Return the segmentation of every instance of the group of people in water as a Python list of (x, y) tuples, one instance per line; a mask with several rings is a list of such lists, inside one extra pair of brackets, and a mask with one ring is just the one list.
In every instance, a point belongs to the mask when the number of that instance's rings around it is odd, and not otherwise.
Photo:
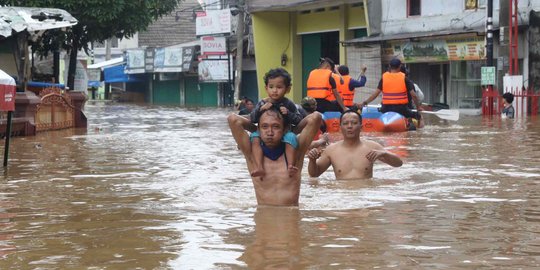
[[(332, 165), (336, 179), (358, 179), (371, 178), (373, 174), (373, 165), (378, 160), (395, 167), (400, 167), (403, 163), (400, 157), (386, 150), (376, 142), (360, 138), (362, 123), (361, 109), (383, 93), (381, 112), (395, 111), (408, 118), (416, 118), (418, 127), (422, 127), (421, 107), (422, 91), (408, 78), (408, 71), (403, 68), (400, 60), (396, 58), (390, 61), (389, 70), (383, 74), (375, 92), (361, 103), (354, 103), (354, 89), (365, 85), (367, 80), (365, 76), (366, 67), (363, 67), (357, 80), (350, 77), (348, 67), (335, 65), (330, 58), (322, 58), (319, 67), (311, 72), (307, 82), (307, 97), (302, 100), (300, 107), (284, 96), (291, 91), (291, 77), (287, 71), (281, 68), (272, 69), (264, 75), (265, 90), (268, 96), (255, 105), (252, 100), (244, 98), (243, 107), (238, 114), (233, 113), (229, 115), (228, 122), (233, 136), (245, 158), (252, 180), (259, 205), (298, 206), (301, 172), (306, 155), (308, 159), (308, 174), (312, 177), (318, 177)], [(324, 134), (325, 126), (321, 114), (328, 111), (341, 111), (340, 128), (343, 140), (330, 144), (327, 137), (323, 135), (317, 140), (313, 140), (318, 133)], [(503, 96), (505, 103), (504, 114), (513, 118), (513, 94), (507, 93)]]
[[(268, 96), (257, 103), (247, 116), (233, 113), (229, 115), (228, 122), (233, 136), (245, 158), (254, 186), (258, 204), (263, 205), (298, 205), (301, 172), (306, 154), (308, 158), (308, 174), (316, 178), (332, 166), (337, 179), (363, 179), (372, 177), (374, 163), (378, 160), (395, 167), (402, 166), (402, 160), (396, 155), (387, 151), (378, 143), (360, 138), (362, 123), (361, 108), (374, 99), (375, 95), (361, 103), (354, 103), (354, 88), (366, 85), (365, 66), (362, 70), (358, 80), (352, 79), (346, 66), (336, 66), (329, 58), (323, 58), (318, 68), (311, 72), (307, 84), (308, 96), (302, 102), (302, 106), (298, 107), (284, 96), (291, 91), (291, 77), (285, 69), (280, 68), (272, 69), (264, 75), (265, 90)], [(385, 104), (383, 95), (383, 107), (387, 104), (386, 110), (397, 110), (408, 113), (402, 106), (408, 106), (408, 91), (410, 86), (404, 74), (399, 72), (401, 63), (396, 67), (391, 66), (391, 71), (397, 69), (399, 75), (383, 76), (378, 91), (387, 94), (384, 88), (393, 89), (399, 87), (403, 88), (401, 92), (394, 90), (388, 99), (391, 103)], [(340, 126), (343, 140), (328, 145), (328, 140), (323, 136), (314, 142), (314, 138), (320, 130), (325, 130), (321, 114), (327, 111), (341, 111)], [(252, 100), (244, 99), (244, 110), (250, 110), (248, 103)], [(386, 80), (399, 80), (403, 83), (387, 83)], [(415, 104), (419, 110), (421, 104), (416, 100)], [(415, 92), (409, 94), (416, 98)]]

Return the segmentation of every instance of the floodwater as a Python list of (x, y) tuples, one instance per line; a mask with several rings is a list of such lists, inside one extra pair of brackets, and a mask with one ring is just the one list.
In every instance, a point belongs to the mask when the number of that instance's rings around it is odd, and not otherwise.
[(87, 130), (67, 130), (39, 133), (36, 137), (12, 138), (9, 166), (0, 183), (0, 269), (390, 269), (539, 269), (540, 261), (540, 120), (536, 118), (515, 121), (463, 116), (459, 122), (442, 122), (433, 117), (425, 129), (416, 132), (389, 134), (363, 134), (399, 154), (406, 163), (398, 169), (377, 162), (372, 180), (336, 181), (330, 171), (315, 179), (310, 179), (304, 166), (299, 207), (258, 207), (243, 157), (237, 149), (226, 123), (227, 109), (189, 110), (185, 108), (94, 103), (86, 106), (89, 125)]

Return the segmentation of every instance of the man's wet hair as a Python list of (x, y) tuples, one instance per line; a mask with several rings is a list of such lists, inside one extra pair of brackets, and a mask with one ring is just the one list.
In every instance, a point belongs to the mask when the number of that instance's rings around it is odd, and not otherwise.
[(283, 121), (283, 124), (285, 129), (290, 128), (290, 123), (288, 117), (285, 117), (281, 112), (279, 106), (281, 105), (277, 104), (273, 104), (273, 106), (269, 109), (261, 112), (260, 115), (259, 119), (259, 123), (260, 125), (260, 120), (264, 114), (267, 114), (272, 115)]
[(246, 97), (244, 100), (245, 103), (250, 102), (254, 104), (255, 104), (253, 100), (249, 98)]
[(340, 65), (338, 68), (338, 71), (342, 76), (349, 75), (349, 69), (348, 67), (344, 65)]
[(272, 69), (266, 73), (264, 77), (264, 81), (265, 85), (268, 85), (268, 81), (275, 78), (282, 77), (284, 81), (285, 86), (287, 87), (291, 86), (291, 77), (290, 75), (285, 69), (281, 68), (274, 68), (276, 69)]
[(320, 66), (321, 68), (324, 64), (328, 64), (332, 69), (332, 71), (335, 65), (335, 63), (331, 58), (325, 57), (324, 58), (320, 58), (319, 68)]
[(512, 103), (514, 99), (514, 95), (512, 93), (508, 92), (507, 92), (502, 95), (503, 99), (505, 99), (506, 102), (510, 104)]
[(352, 113), (357, 115), (359, 119), (361, 125), (362, 123), (362, 117), (357, 111), (353, 110), (348, 110), (344, 112), (343, 112), (340, 117), (340, 124), (341, 122), (341, 121), (345, 114)]

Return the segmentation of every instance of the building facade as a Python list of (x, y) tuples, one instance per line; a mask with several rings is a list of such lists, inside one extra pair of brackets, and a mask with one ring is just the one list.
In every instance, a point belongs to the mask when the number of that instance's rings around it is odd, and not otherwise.
[[(384, 0), (380, 1), (369, 1), (368, 10), (369, 37), (348, 40), (343, 43), (347, 48), (348, 55), (360, 54), (369, 57), (374, 57), (379, 53), (383, 73), (390, 59), (397, 56), (409, 67), (411, 79), (417, 83), (425, 94), (425, 103), (445, 103), (450, 107), (477, 114), (481, 106), (482, 91), (481, 78), (481, 67), (486, 65), (486, 25), (488, 0), (430, 0)], [(502, 90), (502, 76), (508, 72), (508, 50), (509, 46), (508, 35), (509, 6), (514, 1), (508, 0), (493, 0), (493, 16), (494, 38), (493, 62), (499, 74), (496, 87)], [(518, 1), (517, 17), (519, 26), (518, 41), (516, 45), (518, 49), (518, 74), (522, 74), (525, 88), (529, 80), (530, 71), (529, 54), (530, 40), (529, 19), (531, 14), (540, 7), (540, 1)], [(381, 73), (370, 82), (379, 81)]]
[[(292, 79), (292, 89), (288, 97), (298, 103), (306, 94), (306, 83), (309, 72), (318, 66), (320, 57), (330, 57), (337, 63), (349, 65), (352, 75), (358, 73), (362, 64), (367, 64), (368, 60), (360, 61), (349, 61), (348, 51), (339, 42), (368, 35), (368, 29), (365, 6), (368, 1), (357, 1), (324, 0), (320, 1), (284, 0), (265, 1), (261, 0), (251, 0), (246, 3), (253, 22), (253, 35), (255, 50), (259, 97), (265, 97), (263, 77), (268, 70), (278, 67), (283, 67), (291, 73)], [(373, 70), (373, 66), (367, 70)]]

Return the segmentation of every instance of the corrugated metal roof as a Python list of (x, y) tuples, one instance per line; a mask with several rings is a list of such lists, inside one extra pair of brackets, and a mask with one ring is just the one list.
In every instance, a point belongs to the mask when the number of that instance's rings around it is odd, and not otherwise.
[(119, 58), (115, 58), (105, 61), (104, 61), (90, 65), (88, 65), (87, 69), (95, 69), (99, 68), (104, 69), (104, 68), (113, 66), (120, 65), (124, 63), (124, 61), (123, 57), (117, 57)]
[(12, 31), (21, 32), (25, 30), (31, 33), (37, 31), (74, 26), (78, 21), (71, 14), (66, 11), (61, 9), (51, 8), (23, 7), (0, 7), (0, 36), (7, 37), (12, 36)]

